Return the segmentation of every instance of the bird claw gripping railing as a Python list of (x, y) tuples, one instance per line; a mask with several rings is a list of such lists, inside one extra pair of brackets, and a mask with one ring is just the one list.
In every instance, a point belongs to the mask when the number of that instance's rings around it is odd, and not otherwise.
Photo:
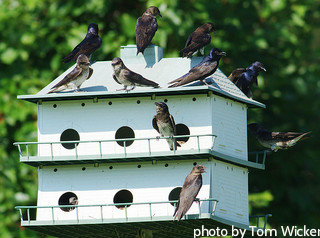
[[(109, 206), (115, 207), (119, 206), (124, 207), (124, 218), (127, 223), (130, 218), (136, 218), (138, 217), (128, 216), (128, 207), (130, 206), (149, 205), (149, 217), (141, 217), (141, 219), (146, 218), (153, 221), (154, 217), (152, 214), (152, 205), (159, 204), (165, 204), (172, 203), (176, 206), (179, 200), (171, 200), (173, 201), (153, 202), (130, 203), (119, 203), (109, 204), (87, 205), (70, 205), (48, 206), (16, 206), (15, 208), (19, 210), (20, 214), (21, 222), (26, 221), (29, 225), (31, 221), (37, 221), (37, 219), (32, 219), (30, 215), (30, 209), (36, 209), (38, 213), (42, 209), (51, 209), (51, 220), (53, 224), (56, 220), (54, 210), (56, 208), (75, 208), (76, 216), (76, 220), (78, 224), (80, 220), (79, 215), (79, 209), (87, 207), (100, 207), (100, 218), (96, 218), (97, 222), (104, 222), (103, 207), (111, 207)], [(198, 208), (198, 214), (201, 218), (201, 207), (200, 202), (209, 202), (210, 211), (209, 212), (211, 216), (214, 216), (215, 211), (218, 200), (211, 198), (207, 199), (199, 199)], [(26, 210), (27, 214), (27, 219), (24, 221), (23, 210)]]

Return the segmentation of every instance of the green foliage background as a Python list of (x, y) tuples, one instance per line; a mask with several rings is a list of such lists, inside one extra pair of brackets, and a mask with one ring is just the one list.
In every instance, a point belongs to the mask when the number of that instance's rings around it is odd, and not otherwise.
[[(41, 235), (19, 227), (19, 215), (13, 206), (36, 204), (37, 188), (37, 170), (20, 163), (17, 150), (12, 144), (16, 141), (37, 141), (37, 121), (36, 106), (30, 103), (16, 100), (17, 95), (34, 94), (71, 66), (62, 63), (60, 59), (73, 49), (84, 37), (89, 23), (98, 22), (104, 44), (94, 55), (94, 60), (109, 60), (119, 55), (120, 45), (135, 44), (135, 36), (134, 29), (136, 20), (148, 6), (154, 5), (159, 7), (163, 18), (158, 20), (159, 28), (152, 42), (163, 47), (165, 57), (176, 57), (180, 49), (184, 46), (187, 36), (197, 27), (206, 22), (212, 22), (218, 27), (209, 48), (214, 46), (226, 51), (228, 55), (222, 59), (220, 68), (228, 75), (235, 67), (245, 67), (257, 60), (263, 62), (268, 70), (259, 77), (259, 87), (254, 88), (254, 98), (266, 104), (268, 109), (250, 109), (248, 116), (249, 122), (259, 122), (272, 130), (287, 131), (313, 131), (312, 138), (287, 151), (274, 153), (268, 158), (265, 171), (250, 171), (250, 214), (274, 214), (269, 223), (270, 227), (276, 228), (282, 225), (307, 225), (311, 227), (319, 227), (320, 221), (319, 211), (320, 203), (319, 121), (320, 109), (320, 61), (320, 2), (312, 0), (180, 0), (129, 1), (125, 0), (71, 0), (67, 1), (31, 0), (1, 0), (0, 5), (0, 177), (0, 237), (40, 237)], [(249, 150), (261, 149), (253, 139), (249, 138)]]

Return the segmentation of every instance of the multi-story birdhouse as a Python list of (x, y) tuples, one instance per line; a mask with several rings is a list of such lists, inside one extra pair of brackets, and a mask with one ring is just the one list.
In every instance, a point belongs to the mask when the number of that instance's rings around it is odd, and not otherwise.
[[(146, 88), (138, 87), (131, 91), (116, 91), (122, 88), (112, 77), (113, 71), (110, 61), (99, 61), (92, 64), (93, 76), (83, 83), (80, 92), (69, 91), (58, 93), (47, 94), (50, 89), (70, 71), (72, 67), (35, 95), (23, 95), (17, 97), (36, 104), (38, 109), (38, 142), (15, 142), (19, 149), (21, 162), (38, 168), (38, 200), (36, 206), (19, 207), (23, 226), (54, 236), (67, 237), (114, 237), (175, 237), (178, 232), (181, 237), (191, 237), (194, 228), (201, 228), (202, 223), (209, 228), (220, 226), (229, 227), (233, 225), (240, 228), (249, 229), (248, 193), (248, 170), (252, 168), (257, 169), (264, 169), (264, 158), (249, 159), (247, 141), (247, 109), (251, 107), (264, 107), (264, 105), (248, 98), (219, 70), (207, 79), (208, 86), (197, 83), (183, 87), (167, 88), (168, 83), (184, 74), (201, 61), (203, 57), (183, 58), (163, 58), (162, 48), (155, 46), (147, 48), (144, 55), (140, 54), (136, 57), (136, 47), (130, 45), (121, 48), (120, 57), (128, 68), (159, 84), (161, 88)], [(184, 180), (195, 164), (204, 165), (207, 169), (203, 176), (203, 185), (198, 195), (200, 202), (194, 202), (187, 214), (180, 222), (173, 221), (173, 214)], [(177, 133), (174, 139), (181, 142), (181, 147), (170, 151), (166, 138), (160, 137), (152, 125), (152, 119), (156, 112), (155, 102), (166, 102), (175, 121)]]

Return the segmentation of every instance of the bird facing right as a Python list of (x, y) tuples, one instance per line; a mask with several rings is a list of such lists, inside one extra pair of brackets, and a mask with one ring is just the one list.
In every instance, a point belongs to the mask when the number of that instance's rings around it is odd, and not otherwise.
[(190, 174), (187, 176), (185, 180), (182, 188), (180, 194), (177, 206), (173, 215), (174, 217), (174, 221), (176, 218), (179, 222), (191, 207), (193, 202), (196, 198), (202, 186), (202, 173), (204, 173), (206, 168), (204, 166), (200, 165), (195, 165), (192, 170)]
[(233, 72), (229, 75), (229, 79), (244, 93), (247, 97), (252, 98), (252, 94), (251, 90), (252, 84), (256, 84), (257, 87), (258, 83), (257, 78), (258, 76), (260, 71), (266, 71), (263, 64), (257, 61), (252, 64), (252, 65), (245, 69), (243, 68), (238, 68), (232, 71)]
[(83, 41), (78, 44), (73, 50), (73, 51), (63, 58), (63, 62), (66, 63), (77, 60), (78, 56), (82, 54), (86, 55), (90, 60), (92, 53), (100, 47), (102, 43), (102, 39), (99, 37), (98, 32), (99, 31), (98, 26), (96, 23), (92, 23), (90, 24), (89, 24), (87, 33)]
[(140, 51), (143, 55), (144, 54), (144, 50), (149, 46), (158, 28), (157, 19), (156, 21), (156, 16), (158, 16), (162, 17), (158, 8), (157, 7), (151, 6), (144, 12), (142, 16), (138, 18), (135, 29), (136, 35), (137, 56), (138, 55)]
[(265, 147), (270, 149), (275, 152), (280, 149), (287, 149), (290, 147), (294, 146), (299, 140), (309, 138), (304, 136), (307, 136), (310, 132), (305, 133), (287, 132), (271, 132), (262, 127), (259, 123), (253, 123), (248, 125), (248, 128), (250, 132), (254, 135), (261, 145)]
[(226, 53), (221, 50), (217, 48), (215, 48), (210, 51), (209, 55), (204, 58), (199, 64), (195, 66), (186, 74), (177, 79), (173, 80), (174, 81), (169, 82), (170, 86), (168, 87), (175, 87), (184, 85), (190, 83), (194, 81), (199, 80), (205, 83), (204, 79), (213, 74), (217, 69), (219, 65), (219, 61), (221, 57), (226, 55)]
[(211, 37), (209, 33), (215, 31), (215, 27), (214, 27), (213, 23), (206, 23), (196, 29), (195, 31), (190, 34), (186, 42), (185, 47), (185, 48), (180, 51), (180, 55), (181, 53), (183, 58), (184, 57), (191, 58), (194, 53), (199, 50), (203, 48), (211, 42)]

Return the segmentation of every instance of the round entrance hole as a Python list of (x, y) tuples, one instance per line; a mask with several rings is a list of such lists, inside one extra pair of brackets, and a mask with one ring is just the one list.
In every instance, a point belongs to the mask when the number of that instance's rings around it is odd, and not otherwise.
[[(184, 124), (180, 123), (181, 124), (176, 124), (176, 134), (177, 136), (184, 135), (190, 135), (190, 131), (188, 127)], [(189, 139), (191, 137), (180, 137), (182, 138), (177, 138), (177, 141), (181, 143), (179, 144), (183, 144), (186, 143)]]
[[(169, 198), (168, 196), (169, 201), (172, 201), (179, 200), (179, 198), (182, 187), (178, 187), (174, 188), (169, 194)], [(173, 206), (175, 206), (175, 203), (169, 203)]]
[[(115, 139), (122, 139), (131, 138), (135, 138), (135, 136), (134, 132), (131, 128), (127, 126), (123, 126), (117, 130), (115, 135)], [(130, 146), (134, 141), (132, 140), (127, 140), (129, 141), (125, 141), (126, 145), (126, 147)], [(120, 146), (124, 147), (124, 141), (117, 141), (117, 142)]]
[[(67, 192), (63, 194), (62, 194), (59, 199), (58, 201), (58, 205), (77, 205), (78, 203), (78, 198), (76, 194), (72, 192)], [(60, 207), (61, 210), (65, 212), (69, 212), (75, 209), (75, 207)]]
[[(114, 195), (113, 201), (115, 204), (120, 203), (132, 203), (133, 201), (133, 197), (132, 193), (128, 190), (124, 189), (119, 191)], [(125, 205), (117, 205), (116, 207), (119, 209), (125, 209)], [(126, 206), (129, 207), (130, 207), (130, 205)]]
[[(68, 129), (64, 131), (63, 131), (60, 137), (60, 141), (76, 141), (80, 140), (80, 136), (78, 132), (76, 130), (72, 129)], [(62, 146), (67, 149), (73, 149), (80, 143), (62, 143)]]

